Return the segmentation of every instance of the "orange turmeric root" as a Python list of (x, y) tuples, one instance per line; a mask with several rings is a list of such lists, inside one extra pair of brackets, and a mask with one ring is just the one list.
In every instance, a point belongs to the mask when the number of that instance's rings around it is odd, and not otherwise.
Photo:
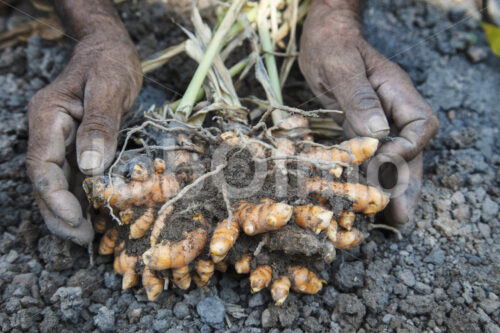
[(331, 242), (335, 244), (337, 241), (337, 231), (338, 227), (337, 223), (335, 219), (331, 219), (330, 224), (327, 229), (326, 231), (326, 235), (329, 239)]
[(335, 247), (339, 249), (348, 250), (352, 249), (360, 245), (363, 240), (363, 236), (361, 232), (358, 230), (354, 228), (353, 227), (350, 231), (341, 229), (337, 233), (337, 240), (335, 243)]
[(130, 230), (129, 239), (138, 239), (143, 237), (149, 229), (154, 220), (155, 211), (151, 206), (145, 210), (145, 212), (130, 225)]
[(173, 212), (174, 208), (175, 207), (171, 205), (160, 214), (156, 219), (153, 225), (150, 236), (150, 242), (151, 246), (152, 246), (156, 245), (158, 237), (159, 237), (162, 230), (165, 226), (167, 217)]
[(244, 254), (240, 259), (236, 261), (234, 265), (235, 267), (235, 271), (239, 274), (246, 274), (250, 273), (251, 267), (251, 258), (252, 258), (250, 254)]
[(189, 273), (189, 268), (187, 265), (181, 267), (172, 269), (172, 277), (174, 285), (178, 287), (179, 289), (186, 290), (190, 287), (191, 283), (191, 276)]
[(343, 142), (339, 145), (341, 149), (336, 148), (328, 149), (320, 147), (312, 147), (300, 153), (300, 156), (309, 160), (331, 162), (340, 162), (359, 165), (361, 164), (373, 156), (378, 146), (378, 140), (374, 138), (364, 137), (357, 137)]
[(94, 231), (97, 233), (104, 233), (106, 230), (107, 226), (107, 222), (106, 218), (102, 215), (97, 215), (94, 221)]
[(309, 294), (315, 294), (322, 289), (322, 285), (325, 281), (320, 280), (315, 274), (304, 267), (297, 266), (293, 266), (288, 269), (290, 280), (291, 278), (292, 283), (292, 288), (294, 291)]
[(115, 260), (116, 258), (119, 254), (125, 247), (125, 242), (123, 241), (121, 241), (119, 245), (115, 247), (114, 252)]
[(355, 213), (353, 212), (347, 211), (343, 211), (340, 215), (338, 221), (339, 226), (340, 226), (345, 229), (350, 230), (351, 230), (352, 227), (355, 219)]
[(243, 229), (246, 234), (251, 236), (269, 231), (278, 229), (288, 222), (292, 215), (292, 206), (282, 203), (277, 203), (271, 199), (264, 199), (258, 204), (253, 204), (245, 201), (241, 201), (236, 204), (236, 208), (234, 212), (234, 217)]
[(139, 281), (139, 275), (134, 271), (136, 270), (130, 270), (132, 271), (127, 271), (123, 274), (122, 283), (122, 289), (124, 290), (128, 289), (137, 285)]
[(116, 244), (118, 240), (118, 230), (115, 228), (111, 228), (104, 234), (100, 241), (98, 252), (101, 255), (108, 255), (112, 254), (116, 246)]
[(139, 164), (135, 164), (133, 167), (131, 175), (131, 180), (136, 181), (145, 181), (148, 177), (148, 171), (143, 166)]
[(268, 287), (271, 282), (272, 276), (272, 268), (267, 265), (263, 265), (255, 268), (250, 274), (250, 280), (251, 292), (254, 293), (258, 292), (264, 288)]
[(285, 301), (289, 294), (290, 286), (291, 288), (291, 283), (290, 279), (286, 276), (280, 276), (278, 279), (273, 281), (270, 288), (271, 294), (274, 301), (277, 306), (281, 306)]
[(119, 212), (119, 217), (122, 224), (124, 224), (128, 225), (132, 219), (134, 215), (134, 213), (133, 209), (129, 208), (125, 210)]
[[(238, 135), (233, 131), (228, 131), (220, 135), (221, 139), (227, 144), (231, 146), (239, 146), (245, 143), (246, 140), (252, 140), (248, 136), (244, 135)], [(260, 158), (260, 159), (265, 158), (266, 152), (264, 146), (260, 144), (253, 142), (249, 142), (246, 147), (253, 157)], [(243, 137), (243, 142), (241, 141)]]
[[(288, 135), (287, 131), (293, 130), (298, 133), (293, 137), (300, 137), (304, 140), (308, 139), (309, 141), (310, 137), (309, 121), (306, 117), (299, 115), (291, 115), (286, 118), (280, 122), (279, 122), (277, 126), (277, 130), (286, 135)], [(304, 131), (300, 133), (299, 129), (303, 129)]]
[(321, 207), (310, 204), (306, 205), (300, 206), (295, 206), (293, 210), (293, 214), (295, 223), (302, 228), (311, 230), (317, 234), (328, 227), (333, 216), (333, 212), (332, 212)]
[(218, 224), (215, 229), (210, 243), (210, 253), (214, 263), (221, 262), (226, 256), (229, 251), (235, 243), (239, 235), (240, 228), (238, 223), (233, 218), (228, 228), (228, 223), (227, 219)]
[(326, 192), (332, 192), (339, 195), (345, 195), (349, 197), (354, 201), (353, 206), (354, 211), (363, 213), (370, 216), (384, 209), (389, 202), (389, 198), (386, 194), (374, 187), (360, 184), (344, 183), (334, 181), (330, 181), (319, 177), (309, 178), (304, 182), (303, 187), (306, 193), (317, 193), (322, 194)]
[(161, 270), (171, 268), (178, 268), (187, 265), (200, 254), (205, 246), (207, 239), (207, 231), (201, 227), (188, 233), (185, 239), (172, 243), (158, 244), (151, 247), (150, 249), (143, 253), (142, 258), (145, 265), (154, 270)]
[[(289, 156), (294, 155), (296, 151), (294, 142), (291, 140), (287, 138), (278, 138), (275, 140), (276, 144), (277, 151), (272, 151), (272, 156), (288, 155)], [(287, 161), (284, 159), (281, 160), (279, 159), (275, 161), (275, 166), (279, 169), (286, 169), (286, 165)]]
[[(174, 167), (184, 166), (189, 164), (191, 160), (191, 155), (189, 151), (187, 150), (175, 150), (167, 153), (167, 158), (169, 162), (169, 164), (173, 166)], [(190, 139), (184, 134), (179, 134), (176, 139), (177, 143), (181, 145), (187, 144), (191, 144), (192, 143)]]
[(138, 275), (135, 270), (136, 265), (138, 260), (138, 256), (131, 256), (127, 255), (125, 251), (121, 251), (121, 253), (115, 258), (114, 263), (114, 269), (117, 274), (123, 275), (122, 284), (122, 289), (125, 290), (136, 285), (138, 283), (139, 279)]
[(104, 176), (86, 178), (83, 183), (83, 187), (89, 199), (94, 205), (97, 208), (107, 203), (108, 199), (111, 206), (122, 211), (133, 206), (152, 206), (156, 204), (163, 203), (178, 193), (179, 189), (179, 185), (174, 174), (153, 174), (143, 181), (126, 182), (122, 177), (113, 177), (111, 186), (108, 178)]
[(225, 273), (229, 267), (229, 262), (227, 261), (222, 261), (214, 264), (216, 270), (220, 272)]
[(159, 158), (155, 158), (155, 159), (153, 162), (153, 167), (155, 171), (157, 174), (161, 174), (164, 173), (166, 166), (166, 164), (164, 160)]
[(164, 281), (156, 276), (148, 267), (145, 267), (142, 274), (142, 283), (146, 291), (147, 295), (149, 301), (155, 301), (158, 296), (160, 295), (163, 290), (164, 286)]
[(207, 285), (211, 277), (213, 276), (214, 272), (214, 264), (212, 260), (203, 260), (201, 259), (197, 261), (196, 266), (196, 273), (195, 277), (192, 278), (195, 279), (195, 283), (200, 287)]

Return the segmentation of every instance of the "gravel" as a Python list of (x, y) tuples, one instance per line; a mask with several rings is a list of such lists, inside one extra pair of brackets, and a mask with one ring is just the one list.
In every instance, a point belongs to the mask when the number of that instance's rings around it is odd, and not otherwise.
[(406, 285), (406, 286), (411, 287), (415, 286), (416, 282), (414, 274), (410, 271), (409, 270), (405, 270), (399, 273), (398, 272), (397, 278)]
[[(0, 207), (3, 214), (0, 223), (0, 325), (3, 331), (38, 330), (42, 332), (62, 331), (70, 326), (79, 331), (112, 331), (211, 332), (215, 330), (233, 332), (339, 332), (343, 331), (452, 332), (500, 332), (500, 255), (498, 243), (500, 236), (500, 143), (498, 139), (500, 94), (500, 58), (496, 58), (488, 48), (484, 34), (476, 20), (466, 18), (468, 9), (454, 1), (439, 1), (444, 7), (424, 1), (379, 0), (366, 3), (363, 26), (367, 40), (381, 52), (407, 71), (417, 88), (432, 106), (441, 122), (441, 130), (424, 152), (425, 173), (422, 196), (411, 224), (401, 229), (403, 238), (400, 242), (390, 233), (374, 230), (359, 250), (350, 252), (339, 251), (337, 259), (319, 274), (329, 282), (318, 295), (291, 294), (283, 307), (274, 306), (268, 290), (255, 294), (249, 294), (248, 280), (232, 273), (216, 274), (207, 290), (195, 288), (183, 293), (175, 288), (164, 292), (156, 302), (148, 302), (142, 287), (121, 291), (121, 278), (113, 273), (112, 258), (97, 256), (93, 267), (89, 266), (88, 251), (49, 234), (34, 203), (25, 166), (28, 133), (27, 104), (33, 94), (56, 77), (71, 54), (72, 44), (48, 42), (34, 35), (27, 43), (0, 51)], [(177, 24), (182, 19), (176, 14), (173, 21), (165, 19), (163, 7), (127, 1), (117, 7), (142, 57), (185, 39)], [(195, 67), (193, 61), (175, 57), (167, 66), (151, 73), (150, 78), (176, 91), (182, 91)], [(179, 98), (178, 96), (146, 79), (140, 102)], [(302, 80), (295, 69), (284, 92), (286, 101), (307, 100), (312, 96), (295, 81)], [(0, 15), (0, 30), (14, 22)]]
[(94, 323), (101, 331), (106, 332), (111, 332), (115, 330), (115, 312), (111, 309), (107, 308), (106, 306), (102, 306), (99, 310), (96, 316), (94, 316)]
[(183, 319), (190, 315), (190, 312), (189, 307), (186, 303), (182, 302), (180, 302), (174, 305), (173, 311), (174, 315), (179, 319)]
[(364, 267), (363, 262), (359, 261), (354, 262), (346, 263), (338, 268), (335, 274), (335, 278), (334, 282), (338, 289), (344, 291), (348, 291), (353, 289), (362, 287), (364, 284), (364, 277), (365, 271)]
[(223, 302), (219, 298), (213, 297), (206, 297), (199, 302), (196, 308), (197, 312), (200, 317), (202, 321), (214, 327), (220, 327), (223, 322), (225, 314), (225, 307)]

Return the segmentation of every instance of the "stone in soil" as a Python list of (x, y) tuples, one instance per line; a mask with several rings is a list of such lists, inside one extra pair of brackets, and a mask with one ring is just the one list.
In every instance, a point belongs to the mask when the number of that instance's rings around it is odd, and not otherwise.
[(339, 266), (335, 275), (334, 281), (336, 286), (343, 291), (349, 291), (353, 289), (361, 287), (364, 285), (365, 271), (364, 267), (363, 262), (359, 261), (355, 261), (353, 262), (348, 262)]
[(175, 316), (179, 319), (183, 319), (190, 315), (190, 312), (189, 307), (186, 303), (182, 302), (178, 302), (180, 303), (176, 303), (173, 309), (173, 312)]
[(94, 323), (101, 331), (106, 332), (113, 332), (115, 329), (115, 315), (114, 311), (110, 309), (105, 306), (102, 306), (99, 310), (96, 316), (94, 316)]
[(206, 297), (199, 302), (196, 307), (198, 315), (200, 316), (202, 321), (213, 327), (217, 328), (222, 326), (224, 320), (225, 312), (225, 307), (223, 302), (219, 298), (213, 297)]

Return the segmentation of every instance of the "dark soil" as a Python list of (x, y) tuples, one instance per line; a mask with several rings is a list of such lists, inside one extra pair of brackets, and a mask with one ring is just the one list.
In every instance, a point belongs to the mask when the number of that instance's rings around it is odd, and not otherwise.
[[(0, 203), (3, 217), (0, 223), (0, 326), (3, 331), (127, 331), (209, 332), (214, 330), (236, 332), (337, 332), (341, 331), (456, 332), (500, 332), (500, 255), (499, 236), (500, 173), (499, 114), (500, 60), (489, 51), (484, 35), (477, 21), (466, 17), (455, 1), (449, 11), (426, 1), (401, 0), (368, 1), (363, 20), (366, 37), (376, 48), (407, 71), (418, 89), (430, 103), (441, 121), (441, 131), (426, 149), (423, 194), (412, 223), (402, 229), (403, 240), (398, 241), (394, 235), (376, 229), (358, 250), (339, 253), (334, 263), (317, 271), (328, 283), (318, 295), (310, 296), (292, 293), (282, 308), (273, 305), (268, 291), (249, 294), (248, 279), (218, 272), (207, 292), (198, 287), (185, 292), (174, 289), (164, 292), (155, 303), (147, 302), (143, 288), (120, 291), (121, 279), (112, 273), (111, 258), (97, 256), (94, 267), (89, 267), (87, 251), (48, 234), (34, 202), (24, 167), (27, 137), (27, 102), (36, 91), (53, 80), (62, 69), (71, 52), (71, 45), (46, 42), (34, 35), (26, 44), (0, 52), (0, 165)], [(127, 0), (118, 7), (143, 57), (182, 39), (183, 35), (158, 4), (150, 7)], [(175, 99), (187, 84), (188, 77), (195, 69), (194, 63), (179, 58), (151, 75), (161, 86), (146, 79), (139, 103)], [(309, 99), (311, 95), (297, 72), (285, 90), (286, 104), (295, 105)], [(11, 16), (0, 17), (0, 30), (15, 20)]]

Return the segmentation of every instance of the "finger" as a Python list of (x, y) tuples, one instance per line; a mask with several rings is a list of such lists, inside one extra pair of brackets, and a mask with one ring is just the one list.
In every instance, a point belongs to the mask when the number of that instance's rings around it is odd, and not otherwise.
[[(408, 185), (404, 193), (399, 196), (392, 198), (388, 205), (384, 211), (385, 222), (390, 225), (397, 227), (401, 226), (409, 222), (421, 193), (422, 178), (423, 170), (423, 162), (422, 153), (421, 153), (408, 163), (410, 174)], [(383, 170), (381, 175), (382, 183), (393, 183), (394, 174), (388, 170)]]
[[(77, 134), (77, 159), (80, 170), (85, 174), (102, 173), (112, 162), (116, 150), (117, 136), (120, 124), (121, 116), (132, 107), (142, 84), (142, 76), (138, 76), (135, 68), (123, 66), (121, 63), (105, 63), (98, 66), (90, 73), (85, 86), (84, 113), (82, 121)], [(121, 57), (116, 55), (117, 59)]]
[(387, 153), (396, 154), (404, 158), (409, 161), (416, 157), (422, 150), (432, 137), (436, 134), (439, 127), (439, 121), (428, 104), (415, 88), (407, 74), (397, 65), (387, 60), (373, 48), (367, 46), (366, 50), (365, 59), (368, 67), (369, 79), (373, 86), (376, 90), (388, 115), (393, 121), (399, 133), (397, 137), (392, 141), (386, 144), (381, 148), (380, 152)]
[(73, 226), (81, 225), (81, 208), (77, 200), (68, 190), (68, 184), (63, 167), (65, 163), (65, 156), (66, 146), (71, 144), (74, 140), (76, 124), (73, 118), (60, 108), (46, 103), (54, 98), (49, 90), (42, 91), (34, 97), (29, 106), (29, 137), (27, 159), (28, 173), (33, 183), (36, 192), (54, 216)]
[(77, 148), (77, 159), (80, 170), (85, 174), (98, 174), (103, 172), (113, 159), (116, 150), (117, 138), (121, 116), (124, 111), (123, 105), (124, 93), (123, 84), (114, 80), (113, 77), (107, 77), (99, 75), (91, 75), (85, 86), (84, 111), (83, 118), (78, 130), (76, 146)]
[(42, 200), (38, 194), (35, 194), (35, 198), (36, 200), (43, 218), (50, 232), (51, 232), (64, 239), (70, 240), (80, 245), (86, 245), (91, 243), (94, 237), (94, 232), (92, 227), (87, 221), (83, 221), (77, 226), (72, 226), (68, 224), (53, 214), (52, 209)]
[(357, 136), (368, 136), (378, 138), (386, 137), (389, 133), (389, 125), (376, 92), (373, 89), (365, 74), (365, 66), (360, 56), (356, 52), (356, 56), (352, 56), (347, 59), (343, 56), (339, 59), (333, 56), (329, 58), (330, 63), (327, 66), (325, 81), (329, 84), (327, 88), (337, 100), (345, 114), (346, 120), (349, 126)]

